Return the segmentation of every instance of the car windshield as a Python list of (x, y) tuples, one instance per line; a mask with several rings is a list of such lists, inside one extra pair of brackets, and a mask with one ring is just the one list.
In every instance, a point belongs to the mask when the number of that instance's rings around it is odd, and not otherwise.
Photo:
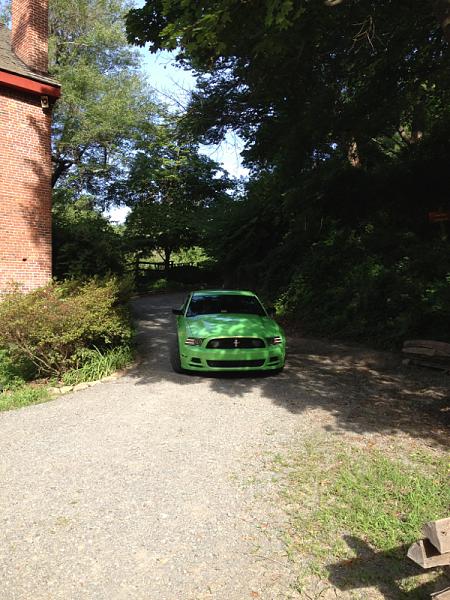
[(191, 317), (200, 315), (217, 314), (249, 314), (261, 316), (266, 316), (264, 309), (257, 298), (253, 296), (249, 296), (233, 294), (221, 294), (219, 295), (196, 295), (192, 297), (186, 316)]

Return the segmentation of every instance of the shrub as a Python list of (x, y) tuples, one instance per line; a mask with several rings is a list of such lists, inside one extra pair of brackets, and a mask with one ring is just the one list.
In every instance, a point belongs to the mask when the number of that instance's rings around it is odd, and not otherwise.
[(19, 387), (25, 383), (25, 381), (32, 379), (35, 371), (34, 366), (28, 362), (30, 361), (14, 361), (6, 350), (0, 348), (0, 391), (14, 389)]
[(85, 350), (96, 348), (104, 350), (129, 343), (132, 335), (128, 313), (118, 300), (122, 289), (115, 278), (103, 281), (93, 280), (78, 284), (72, 281), (59, 284), (53, 283), (24, 295), (14, 288), (5, 296), (0, 304), (0, 347), (5, 348), (14, 362), (27, 360), (33, 364), (38, 376), (60, 376), (68, 369), (82, 367)]

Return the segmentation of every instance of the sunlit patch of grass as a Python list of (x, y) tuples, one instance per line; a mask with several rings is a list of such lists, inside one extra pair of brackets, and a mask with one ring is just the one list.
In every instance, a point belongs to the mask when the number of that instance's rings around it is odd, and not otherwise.
[(50, 395), (45, 387), (37, 387), (26, 385), (25, 386), (0, 393), (0, 411), (4, 411), (44, 402), (50, 399)]
[[(450, 490), (448, 484), (448, 461), (433, 454), (419, 453), (399, 456), (395, 460), (384, 455), (380, 450), (357, 447), (336, 442), (332, 437), (311, 441), (289, 458), (278, 458), (274, 468), (286, 473), (283, 492), (289, 517), (290, 527), (285, 536), (286, 547), (290, 556), (301, 563), (303, 574), (309, 573), (324, 579), (332, 572), (347, 564), (353, 564), (352, 578), (358, 580), (358, 587), (376, 584), (377, 576), (371, 565), (379, 563), (379, 575), (395, 582), (399, 591), (414, 590), (417, 580), (410, 577), (412, 565), (406, 557), (406, 547), (421, 537), (421, 527), (427, 521), (447, 516), (450, 499)], [(420, 582), (435, 575), (417, 576)]]

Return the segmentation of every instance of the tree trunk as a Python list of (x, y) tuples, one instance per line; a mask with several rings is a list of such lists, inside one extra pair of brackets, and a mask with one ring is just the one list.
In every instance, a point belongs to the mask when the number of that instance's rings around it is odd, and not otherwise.
[(414, 107), (411, 129), (411, 143), (415, 143), (419, 142), (422, 138), (424, 133), (425, 125), (425, 112), (423, 104), (419, 104)]
[(168, 274), (170, 270), (170, 260), (172, 252), (172, 249), (170, 248), (164, 248), (164, 265), (165, 273)]
[(347, 154), (348, 158), (351, 165), (356, 168), (361, 168), (361, 161), (356, 140), (353, 136), (348, 146)]

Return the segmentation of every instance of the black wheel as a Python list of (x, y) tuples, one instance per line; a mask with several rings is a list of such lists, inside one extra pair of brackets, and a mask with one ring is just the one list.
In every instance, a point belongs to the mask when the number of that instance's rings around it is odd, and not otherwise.
[(178, 338), (175, 338), (170, 347), (170, 361), (172, 368), (175, 373), (184, 373), (184, 369), (181, 366), (181, 362), (180, 355), (179, 351)]

